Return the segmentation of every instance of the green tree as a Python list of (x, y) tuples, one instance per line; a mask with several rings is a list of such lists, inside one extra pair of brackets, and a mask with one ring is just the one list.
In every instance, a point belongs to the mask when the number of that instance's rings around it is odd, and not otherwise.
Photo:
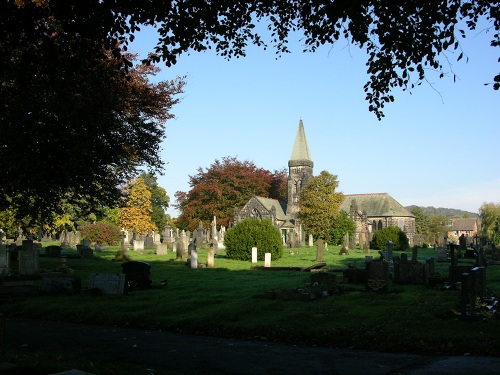
[(163, 231), (170, 220), (170, 216), (165, 211), (169, 206), (170, 197), (168, 196), (166, 191), (163, 187), (159, 186), (157, 182), (157, 178), (152, 174), (147, 172), (143, 172), (139, 177), (143, 178), (146, 185), (149, 189), (151, 193), (151, 205), (152, 207), (151, 218), (157, 229), (155, 229), (159, 232)]
[(425, 212), (423, 208), (418, 206), (412, 206), (410, 210), (410, 211), (415, 217), (415, 233), (420, 235), (427, 236), (429, 235), (429, 217)]
[(120, 215), (119, 220), (120, 226), (129, 231), (135, 230), (140, 234), (155, 230), (156, 228), (150, 217), (152, 211), (151, 202), (151, 193), (142, 178), (138, 177), (125, 187), (126, 199), (123, 206), (120, 211)]
[(484, 236), (491, 242), (495, 244), (500, 244), (500, 204), (490, 203), (485, 203), (480, 207), (481, 229)]
[(394, 250), (406, 250), (409, 246), (409, 242), (407, 237), (403, 230), (396, 226), (390, 226), (378, 231), (374, 233), (372, 241), (376, 249), (382, 250), (386, 248), (387, 241), (392, 241)]
[(429, 218), (429, 238), (435, 243), (439, 243), (440, 239), (444, 237), (447, 232), (447, 226), (448, 218), (443, 214), (438, 215), (431, 215)]
[(343, 194), (336, 191), (338, 185), (337, 176), (333, 175), (326, 171), (322, 171), (319, 176), (312, 178), (303, 189), (299, 192), (300, 219), (306, 231), (312, 234), (315, 239), (320, 238), (330, 241), (331, 229), (335, 227), (335, 223), (339, 219), (340, 211), (340, 206), (344, 198)]
[(279, 229), (274, 227), (270, 220), (261, 220), (254, 218), (247, 218), (228, 230), (225, 236), (225, 244), (227, 256), (232, 259), (245, 260), (251, 260), (251, 251), (252, 247), (257, 247), (257, 258), (264, 261), (265, 253), (271, 253), (271, 258), (274, 260), (280, 259), (283, 254), (283, 249), (282, 240)]
[[(242, 162), (233, 157), (228, 156), (216, 161), (208, 168), (204, 169), (200, 167), (197, 174), (189, 177), (191, 190), (187, 193), (179, 191), (174, 194), (178, 203), (174, 206), (181, 210), (177, 223), (178, 228), (193, 230), (197, 228), (200, 220), (206, 225), (209, 225), (215, 215), (219, 224), (227, 227), (234, 216), (234, 207), (243, 207), (253, 195), (277, 199), (283, 195), (279, 187), (283, 184), (277, 180), (286, 180), (282, 172), (273, 173), (262, 168), (258, 168), (253, 162), (247, 161)], [(278, 196), (271, 195), (275, 192)]]
[(339, 217), (334, 223), (334, 227), (330, 230), (330, 237), (329, 241), (334, 245), (341, 245), (345, 234), (349, 232), (349, 235), (353, 235), (356, 231), (357, 227), (355, 222), (351, 219), (347, 213), (341, 210)]
[(112, 25), (104, 31), (102, 23), (111, 13), (89, 13), (105, 7), (106, 1), (90, 1), (85, 4), (72, 1), (20, 0), (3, 2), (0, 15), (0, 121), (2, 132), (0, 155), (3, 182), (0, 186), (0, 209), (13, 208), (20, 219), (27, 217), (35, 221), (49, 221), (53, 212), (62, 213), (61, 202), (78, 203), (82, 209), (94, 212), (98, 206), (115, 206), (121, 197), (119, 186), (135, 175), (139, 166), (146, 166), (154, 170), (161, 169), (163, 164), (158, 153), (165, 134), (164, 123), (174, 116), (169, 112), (176, 102), (175, 95), (182, 92), (184, 82), (180, 78), (172, 81), (152, 83), (149, 79), (159, 71), (155, 66), (135, 62), (135, 56), (121, 52), (118, 44), (103, 46), (103, 39), (112, 32)]

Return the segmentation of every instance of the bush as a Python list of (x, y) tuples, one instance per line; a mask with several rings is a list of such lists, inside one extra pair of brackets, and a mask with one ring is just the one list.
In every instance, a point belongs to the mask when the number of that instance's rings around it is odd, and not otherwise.
[(224, 239), (224, 243), (228, 258), (238, 260), (251, 260), (251, 251), (252, 247), (257, 247), (258, 260), (264, 260), (266, 253), (271, 253), (271, 258), (274, 260), (280, 259), (283, 254), (283, 248), (281, 235), (279, 230), (272, 225), (271, 221), (267, 220), (261, 220), (254, 218), (248, 218), (228, 230)]
[(111, 246), (119, 243), (121, 239), (121, 235), (119, 227), (115, 225), (102, 222), (95, 222), (97, 223), (85, 225), (79, 228), (82, 238), (88, 238), (92, 242), (97, 242), (101, 244), (105, 243)]
[(375, 249), (384, 250), (388, 241), (393, 241), (393, 250), (405, 250), (409, 248), (409, 243), (408, 239), (406, 235), (399, 227), (395, 226), (390, 226), (374, 233), (372, 241), (372, 245)]

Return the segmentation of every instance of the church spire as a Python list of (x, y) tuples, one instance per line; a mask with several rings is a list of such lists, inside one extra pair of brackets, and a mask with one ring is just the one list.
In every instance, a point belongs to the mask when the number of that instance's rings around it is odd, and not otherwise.
[(296, 136), (295, 141), (289, 163), (289, 166), (296, 165), (305, 165), (313, 167), (313, 164), (309, 149), (303, 124), (302, 119), (300, 119), (299, 125)]

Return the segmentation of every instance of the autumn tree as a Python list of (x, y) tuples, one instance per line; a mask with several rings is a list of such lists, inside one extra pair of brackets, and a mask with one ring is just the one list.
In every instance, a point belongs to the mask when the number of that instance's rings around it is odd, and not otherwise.
[(143, 178), (145, 184), (151, 192), (151, 208), (152, 206), (151, 218), (157, 229), (156, 230), (160, 232), (164, 230), (170, 219), (170, 217), (165, 211), (169, 206), (170, 197), (167, 194), (166, 190), (162, 187), (158, 185), (157, 178), (152, 174), (147, 172), (143, 172), (139, 177)]
[(344, 198), (343, 194), (336, 191), (338, 185), (337, 176), (333, 175), (326, 171), (322, 171), (319, 176), (313, 177), (299, 193), (300, 219), (306, 231), (310, 233), (316, 238), (321, 238), (328, 241), (331, 235), (331, 231), (339, 217), (340, 213), (340, 206)]
[(176, 206), (181, 212), (177, 224), (181, 228), (193, 230), (198, 226), (200, 220), (207, 226), (212, 220), (215, 215), (217, 218), (217, 223), (226, 227), (233, 219), (235, 207), (242, 207), (254, 195), (277, 199), (282, 197), (283, 193), (279, 187), (283, 185), (284, 176), (283, 171), (271, 172), (262, 168), (258, 168), (252, 161), (240, 161), (233, 157), (228, 156), (216, 161), (208, 168), (198, 168), (197, 174), (189, 177), (191, 190), (187, 192), (177, 191), (175, 195), (177, 202)]
[(481, 228), (483, 235), (491, 242), (495, 244), (500, 244), (500, 204), (490, 203), (484, 203), (480, 208)]
[(53, 212), (61, 212), (61, 201), (77, 204), (90, 212), (99, 207), (116, 205), (121, 195), (119, 186), (138, 173), (138, 166), (145, 166), (153, 170), (161, 170), (163, 163), (158, 153), (165, 134), (164, 122), (173, 117), (169, 110), (179, 101), (175, 96), (182, 92), (184, 81), (180, 78), (170, 81), (154, 83), (149, 79), (157, 73), (157, 67), (141, 63), (135, 64), (135, 55), (121, 53), (119, 44), (106, 44), (103, 49), (103, 39), (111, 30), (103, 30), (101, 22), (108, 17), (109, 13), (86, 14), (98, 3), (91, 1), (84, 3), (46, 0), (30, 1), (2, 1), (0, 16), (0, 120), (1, 127), (0, 156), (2, 167), (2, 182), (0, 186), (0, 209), (14, 209), (18, 218), (28, 217), (35, 221), (49, 221)]
[(143, 234), (147, 232), (156, 230), (156, 226), (151, 219), (152, 206), (151, 205), (151, 193), (145, 183), (143, 178), (138, 177), (125, 187), (126, 198), (123, 206), (120, 211), (120, 215), (119, 220), (120, 226), (127, 230), (131, 231), (135, 230), (138, 234)]

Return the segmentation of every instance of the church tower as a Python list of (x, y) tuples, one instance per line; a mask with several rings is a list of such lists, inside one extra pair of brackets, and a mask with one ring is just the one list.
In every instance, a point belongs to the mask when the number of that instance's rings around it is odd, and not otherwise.
[(301, 118), (299, 125), (294, 144), (291, 157), (288, 163), (289, 170), (288, 181), (288, 198), (286, 215), (288, 220), (295, 219), (299, 211), (299, 194), (301, 190), (313, 177), (313, 162), (310, 154), (302, 120)]

